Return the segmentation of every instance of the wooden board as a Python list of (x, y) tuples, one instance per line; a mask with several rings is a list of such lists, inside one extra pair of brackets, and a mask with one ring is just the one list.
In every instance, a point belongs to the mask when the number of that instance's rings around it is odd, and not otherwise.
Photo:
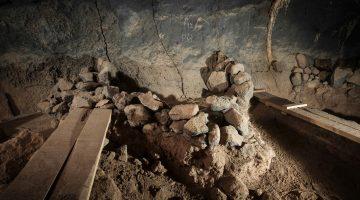
[(111, 110), (105, 109), (94, 109), (80, 134), (78, 139), (61, 175), (50, 198), (51, 199), (77, 199), (86, 200), (89, 198), (97, 167), (100, 157), (107, 130), (111, 120)]
[(342, 136), (358, 143), (360, 143), (360, 127), (357, 123), (348, 121), (343, 119), (339, 119), (333, 115), (314, 109), (309, 110), (309, 108), (305, 108), (291, 109), (289, 110), (283, 105), (294, 104), (290, 101), (277, 97), (265, 92), (264, 92), (254, 94), (254, 97), (261, 102), (268, 106), (270, 106), (281, 111), (285, 113), (304, 120), (313, 124)]
[(299, 108), (302, 108), (307, 106), (307, 104), (297, 104), (296, 103), (292, 104), (284, 105), (284, 107), (288, 110)]
[(67, 117), (51, 135), (41, 147), (38, 151), (36, 151), (25, 166), (4, 192), (0, 193), (0, 200), (44, 200), (68, 156), (84, 124), (88, 110), (83, 108), (79, 108), (71, 111)]

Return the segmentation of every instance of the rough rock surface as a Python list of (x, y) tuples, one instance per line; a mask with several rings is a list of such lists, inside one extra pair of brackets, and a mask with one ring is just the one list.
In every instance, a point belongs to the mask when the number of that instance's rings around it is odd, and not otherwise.
[(184, 126), (184, 129), (190, 132), (194, 136), (201, 134), (207, 133), (209, 130), (208, 125), (207, 127), (208, 119), (208, 114), (203, 112), (200, 112), (199, 114), (193, 117), (186, 122)]
[(153, 94), (149, 91), (150, 92), (140, 94), (138, 97), (141, 103), (146, 107), (154, 111), (156, 111), (160, 108), (163, 107), (163, 104), (157, 96)]
[(133, 127), (141, 125), (143, 125), (150, 119), (150, 115), (149, 113), (143, 105), (139, 104), (132, 104), (134, 105), (129, 105), (124, 108), (124, 111), (128, 119), (129, 124)]
[(172, 120), (178, 120), (185, 119), (189, 119), (197, 114), (199, 110), (199, 108), (197, 104), (184, 104), (182, 105), (177, 105), (172, 108), (169, 112), (169, 115)]
[(221, 143), (225, 145), (227, 145), (231, 147), (239, 147), (241, 146), (244, 139), (238, 132), (235, 127), (234, 127), (230, 125), (229, 126), (221, 127), (220, 131), (221, 133)]
[(207, 85), (210, 91), (217, 93), (219, 92), (223, 92), (228, 88), (229, 84), (227, 78), (226, 73), (224, 72), (213, 71), (210, 75), (207, 82)]

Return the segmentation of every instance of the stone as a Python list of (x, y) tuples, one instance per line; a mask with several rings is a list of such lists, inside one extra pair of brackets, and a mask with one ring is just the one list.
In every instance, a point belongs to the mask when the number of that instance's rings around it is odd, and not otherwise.
[(240, 72), (232, 78), (232, 83), (234, 84), (241, 85), (243, 83), (251, 80), (251, 78), (250, 74), (249, 74), (245, 72)]
[(321, 72), (317, 69), (318, 68), (312, 67), (311, 72), (312, 70), (312, 74), (317, 75)]
[(142, 94), (138, 95), (138, 99), (140, 100), (141, 104), (142, 104), (146, 107), (154, 111), (157, 111), (158, 109), (163, 107), (163, 104), (157, 96), (150, 91), (146, 93), (140, 93)]
[(80, 73), (79, 76), (83, 82), (94, 82), (94, 73), (90, 72), (85, 72), (87, 73)]
[(229, 83), (227, 79), (226, 72), (221, 71), (217, 72), (218, 71), (213, 71), (210, 75), (207, 81), (207, 86), (210, 91), (215, 92), (223, 92), (229, 87)]
[(163, 109), (160, 111), (155, 113), (155, 117), (160, 124), (164, 125), (168, 124), (170, 118), (169, 115), (169, 109)]
[(127, 93), (128, 92), (123, 91), (119, 93), (118, 93), (113, 96), (112, 100), (118, 110), (123, 111), (126, 105), (127, 106), (129, 104), (132, 99), (132, 96)]
[(294, 73), (304, 73), (304, 70), (302, 68), (298, 67), (294, 67), (292, 71)]
[(212, 149), (219, 144), (221, 136), (220, 135), (220, 129), (218, 125), (216, 124), (214, 124), (210, 126), (210, 130), (208, 134), (208, 140), (209, 148)]
[(72, 101), (74, 96), (73, 91), (71, 90), (67, 91), (64, 91), (60, 92), (60, 96), (62, 100), (63, 101), (68, 103)]
[(130, 126), (134, 127), (146, 124), (150, 119), (151, 118), (150, 114), (142, 104), (131, 104), (133, 105), (129, 105), (124, 108), (124, 111), (130, 125)]
[(222, 62), (215, 64), (215, 66), (213, 68), (214, 71), (221, 71), (225, 70), (226, 65), (230, 62), (229, 59), (227, 59)]
[(4, 119), (7, 119), (13, 117), (13, 113), (12, 113), (8, 99), (5, 93), (1, 92), (0, 93), (0, 121)]
[(109, 70), (106, 68), (105, 68), (101, 70), (99, 74), (98, 72), (97, 78), (98, 76), (98, 82), (102, 84), (109, 85), (110, 83), (110, 79), (111, 75)]
[(341, 87), (348, 78), (354, 74), (350, 68), (345, 68), (337, 67), (333, 73), (331, 77), (331, 83), (333, 87), (337, 88)]
[(324, 82), (325, 81), (326, 81), (331, 74), (330, 72), (326, 71), (320, 71), (319, 76), (320, 81)]
[(302, 89), (302, 86), (294, 86), (293, 89), (296, 93), (300, 93)]
[(219, 189), (215, 187), (212, 187), (209, 192), (208, 196), (209, 200), (227, 200), (227, 196)]
[(51, 113), (52, 109), (52, 107), (49, 101), (43, 101), (41, 102), (40, 102), (37, 104), (37, 108), (42, 112), (47, 114)]
[(349, 97), (354, 98), (359, 98), (360, 96), (360, 87), (355, 87), (351, 89), (348, 91), (348, 93)]
[(208, 106), (210, 106), (211, 110), (217, 112), (217, 111), (221, 111), (228, 110), (234, 101), (236, 102), (236, 99), (234, 99), (234, 100), (229, 97), (225, 96), (221, 96), (219, 97), (215, 95), (214, 95), (207, 97), (205, 101)]
[(221, 140), (221, 144), (226, 145), (232, 147), (237, 147), (241, 146), (242, 143), (244, 139), (243, 136), (240, 135), (234, 126), (228, 125), (230, 126), (227, 126), (221, 127), (220, 131), (221, 137), (220, 142)]
[(172, 120), (176, 120), (189, 119), (197, 114), (199, 110), (199, 108), (197, 104), (183, 104), (181, 105), (176, 105), (169, 111), (169, 115)]
[(151, 167), (151, 171), (155, 173), (155, 174), (162, 175), (166, 173), (167, 171), (167, 169), (162, 165), (161, 161), (157, 160)]
[(307, 82), (306, 85), (308, 88), (312, 88), (312, 89), (317, 87), (320, 83), (321, 82), (317, 79), (314, 79), (314, 80)]
[(244, 72), (245, 70), (245, 68), (243, 64), (238, 63), (233, 65), (232, 65), (226, 68), (226, 72), (231, 75), (235, 75), (239, 73), (240, 72)]
[(104, 86), (102, 92), (103, 96), (104, 94), (106, 98), (111, 99), (112, 99), (115, 94), (119, 93), (119, 88), (115, 86)]
[(176, 133), (182, 133), (184, 128), (184, 126), (187, 122), (187, 120), (180, 120), (178, 121), (173, 121), (170, 126), (171, 131), (175, 132)]
[(304, 70), (304, 73), (307, 74), (311, 74), (312, 72), (311, 68), (310, 67), (306, 67)]
[(73, 88), (74, 84), (66, 79), (64, 78), (60, 78), (58, 81), (58, 86), (61, 91), (65, 91), (70, 90)]
[(241, 114), (240, 112), (233, 108), (230, 109), (224, 113), (225, 119), (229, 124), (233, 125), (236, 129), (240, 131), (242, 135), (247, 135), (249, 131), (248, 128), (248, 120), (247, 113), (245, 113)]
[(184, 126), (185, 127), (183, 128), (193, 134), (191, 135), (194, 136), (206, 133), (210, 130), (209, 129), (207, 126), (208, 120), (208, 114), (203, 112), (200, 112), (199, 114), (193, 117), (189, 120), (187, 122)]
[(97, 87), (95, 90), (95, 95), (99, 95), (103, 94), (103, 91), (104, 87)]
[(82, 108), (91, 108), (93, 107), (93, 103), (92, 100), (87, 98), (83, 96), (77, 95), (78, 96), (74, 96), (71, 106), (73, 107)]
[(254, 86), (252, 81), (247, 81), (240, 85), (234, 84), (231, 86), (227, 92), (228, 95), (234, 95), (234, 96), (242, 98), (247, 104), (253, 96)]
[(302, 77), (300, 73), (293, 73), (290, 78), (291, 82), (293, 86), (300, 86), (302, 83)]
[(95, 177), (93, 185), (94, 185), (92, 190), (91, 191), (91, 199), (103, 200), (107, 199), (116, 200), (121, 200), (123, 199), (122, 194), (120, 190), (117, 186), (114, 180), (109, 176), (105, 174), (102, 169), (99, 168), (97, 171), (97, 175)]
[(80, 90), (87, 91), (93, 90), (99, 86), (100, 86), (100, 84), (96, 82), (79, 82), (76, 84), (76, 88)]
[(52, 113), (59, 113), (64, 114), (68, 111), (68, 107), (66, 103), (67, 102), (62, 102), (56, 105), (52, 108)]
[(246, 200), (249, 194), (249, 191), (246, 185), (238, 178), (234, 176), (226, 176), (219, 179), (218, 184), (220, 188), (227, 196), (229, 199)]
[(315, 59), (314, 62), (314, 66), (319, 69), (322, 70), (327, 70), (325, 71), (332, 70), (332, 63), (331, 59)]
[(58, 127), (59, 121), (58, 119), (52, 119), (50, 122), (50, 127), (54, 129), (56, 129)]
[(360, 69), (358, 69), (352, 74), (354, 75), (352, 75), (347, 78), (347, 82), (354, 84), (358, 86), (360, 86)]
[(299, 67), (304, 68), (308, 66), (309, 64), (307, 59), (305, 55), (300, 53), (296, 54), (296, 60)]
[(91, 72), (90, 67), (83, 67), (82, 69), (81, 67), (79, 74), (81, 74)]
[(127, 162), (128, 160), (128, 156), (127, 145), (122, 145), (119, 149), (119, 154), (118, 158), (120, 161)]
[(95, 106), (97, 108), (99, 108), (105, 105), (110, 103), (110, 100), (106, 99), (102, 99), (104, 100), (100, 100)]
[(207, 143), (206, 136), (205, 134), (199, 134), (201, 135), (192, 136), (190, 139), (190, 141), (192, 145), (197, 147), (201, 149), (205, 149), (207, 147)]
[(305, 83), (309, 80), (309, 74), (304, 74), (306, 73), (302, 74), (302, 82)]

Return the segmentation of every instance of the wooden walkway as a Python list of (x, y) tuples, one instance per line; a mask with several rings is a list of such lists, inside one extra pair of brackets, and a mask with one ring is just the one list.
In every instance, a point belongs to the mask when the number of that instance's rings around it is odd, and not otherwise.
[[(281, 111), (282, 113), (290, 115), (301, 119), (320, 127), (333, 132), (358, 143), (360, 143), (360, 126), (358, 123), (346, 120), (340, 118), (325, 112), (315, 109), (308, 108), (303, 104), (295, 104), (290, 101), (270, 94), (265, 92), (257, 92), (253, 94), (257, 100), (263, 103), (267, 106), (269, 106)], [(289, 105), (291, 107), (289, 110)]]
[(26, 165), (4, 192), (0, 193), (0, 200), (42, 200), (50, 197), (50, 199), (88, 199), (89, 197), (96, 170), (105, 136), (111, 119), (111, 110), (103, 109), (97, 109), (91, 110), (78, 108), (71, 111), (64, 121), (60, 123), (58, 127), (45, 142), (38, 151), (36, 151)]

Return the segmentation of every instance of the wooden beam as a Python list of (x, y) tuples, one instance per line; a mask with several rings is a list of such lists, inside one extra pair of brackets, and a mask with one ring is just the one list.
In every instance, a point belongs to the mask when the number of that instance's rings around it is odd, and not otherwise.
[(255, 93), (254, 96), (255, 98), (266, 105), (274, 108), (282, 112), (301, 119), (320, 127), (335, 133), (351, 140), (355, 142), (360, 143), (360, 128), (359, 124), (342, 119), (339, 118), (325, 112), (314, 109), (305, 108), (291, 109), (287, 109), (287, 105), (295, 104), (288, 100), (280, 98), (265, 92)]
[(46, 141), (39, 150), (35, 152), (26, 165), (17, 176), (14, 181), (12, 181), (6, 190), (0, 194), (0, 200), (41, 200), (45, 199), (50, 189), (68, 156), (84, 124), (88, 110), (81, 108), (76, 109), (72, 110), (63, 122), (59, 124), (59, 126)]
[(50, 199), (60, 200), (67, 199), (88, 200), (89, 198), (97, 167), (100, 157), (107, 130), (111, 120), (111, 110), (105, 109), (94, 109), (80, 134), (80, 135), (69, 158), (52, 194)]
[(297, 104), (296, 103), (292, 104), (284, 105), (284, 107), (288, 110), (299, 108), (305, 107), (308, 105), (306, 104)]

